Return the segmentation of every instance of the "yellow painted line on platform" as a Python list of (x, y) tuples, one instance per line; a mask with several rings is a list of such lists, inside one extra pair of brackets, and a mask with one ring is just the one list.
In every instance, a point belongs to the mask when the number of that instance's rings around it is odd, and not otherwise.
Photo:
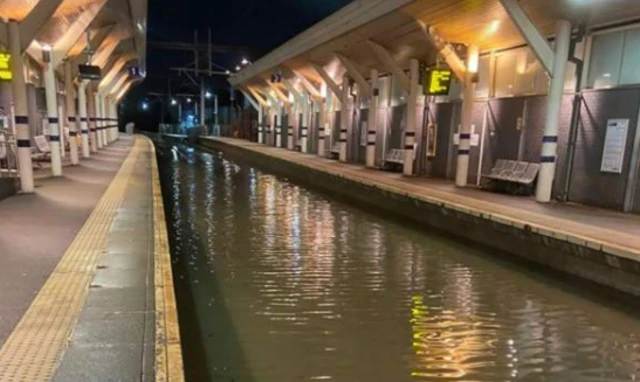
[(154, 145), (150, 142), (152, 149), (152, 185), (154, 216), (154, 256), (155, 314), (155, 344), (156, 362), (155, 368), (156, 374), (154, 379), (158, 382), (177, 382), (184, 381), (184, 370), (177, 309), (173, 280), (165, 216), (161, 189), (159, 179), (158, 169)]
[(51, 380), (60, 362), (87, 296), (90, 284), (99, 261), (106, 249), (108, 236), (117, 212), (121, 204), (143, 141), (136, 139), (133, 147), (118, 172), (89, 217), (32, 303), (3, 346), (0, 350), (0, 381), (5, 382), (27, 381), (32, 382), (47, 381)]

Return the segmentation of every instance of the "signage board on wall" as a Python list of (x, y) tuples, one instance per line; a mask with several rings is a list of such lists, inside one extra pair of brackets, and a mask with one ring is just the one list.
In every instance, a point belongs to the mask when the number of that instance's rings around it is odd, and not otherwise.
[(611, 119), (607, 121), (607, 128), (602, 159), (601, 170), (602, 172), (615, 173), (620, 174), (622, 172), (626, 147), (628, 129), (629, 125), (629, 119)]
[(428, 74), (426, 84), (425, 95), (437, 96), (448, 95), (450, 91), (452, 76), (452, 71), (448, 69), (431, 69)]
[(9, 81), (13, 80), (12, 79), (12, 74), (10, 62), (11, 58), (10, 54), (6, 52), (0, 52), (0, 80)]

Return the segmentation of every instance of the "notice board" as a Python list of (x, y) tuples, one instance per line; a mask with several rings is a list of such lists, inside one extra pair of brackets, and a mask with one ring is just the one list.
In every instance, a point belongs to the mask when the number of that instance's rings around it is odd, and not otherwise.
[(601, 170), (603, 172), (620, 174), (622, 172), (628, 132), (629, 123), (629, 119), (611, 119), (607, 121), (607, 127), (605, 140), (602, 159)]

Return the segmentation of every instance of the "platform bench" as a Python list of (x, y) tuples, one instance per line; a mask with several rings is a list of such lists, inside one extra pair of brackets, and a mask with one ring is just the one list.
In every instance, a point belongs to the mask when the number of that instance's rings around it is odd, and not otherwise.
[(499, 159), (494, 165), (489, 174), (483, 174), (483, 187), (490, 187), (500, 189), (505, 189), (510, 192), (519, 194), (525, 191), (530, 194), (540, 169), (540, 164), (521, 161)]

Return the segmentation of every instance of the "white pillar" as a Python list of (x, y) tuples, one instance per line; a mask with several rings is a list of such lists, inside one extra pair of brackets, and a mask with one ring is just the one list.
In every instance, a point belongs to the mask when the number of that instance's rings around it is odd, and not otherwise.
[(459, 140), (456, 175), (456, 186), (463, 187), (467, 186), (470, 147), (471, 131), (472, 113), (475, 96), (476, 83), (474, 78), (477, 72), (478, 64), (478, 46), (468, 45), (466, 69), (463, 96), (461, 123), (461, 128), (459, 132)]
[[(288, 104), (287, 109), (288, 120), (287, 118), (288, 125), (286, 127), (287, 149), (292, 150), (294, 149), (294, 128), (292, 122), (295, 121), (295, 117), (293, 114), (294, 110), (293, 106), (289, 105)], [(284, 112), (284, 108), (285, 108), (284, 104), (281, 104), (278, 113), (278, 121), (277, 123), (280, 128), (281, 134), (285, 128), (282, 124), (282, 115)]]
[(339, 137), (339, 161), (343, 162), (347, 162), (348, 129), (349, 117), (349, 112), (348, 108), (350, 95), (349, 92), (350, 88), (349, 83), (349, 78), (346, 76), (343, 77), (342, 87), (341, 120), (340, 130)]
[(79, 122), (76, 115), (75, 96), (75, 92), (72, 74), (72, 65), (70, 61), (66, 61), (64, 65), (65, 77), (66, 100), (67, 114), (67, 119), (69, 130), (69, 135), (70, 157), (72, 165), (78, 165), (79, 161), (78, 149), (76, 137), (78, 133), (78, 126)]
[(54, 177), (62, 175), (62, 163), (60, 141), (60, 124), (58, 112), (56, 81), (53, 63), (52, 53), (50, 48), (43, 50), (44, 66), (43, 73), (45, 88), (46, 107), (47, 111), (47, 117), (49, 128), (49, 138), (51, 165), (51, 170)]
[(19, 26), (16, 21), (8, 21), (9, 46), (11, 57), (12, 83), (12, 88), (14, 112), (14, 121), (16, 132), (16, 142), (18, 154), (19, 168), (19, 172), (22, 192), (29, 193), (34, 192), (34, 184), (32, 163), (31, 156), (31, 142), (28, 115), (26, 84), (24, 76), (24, 66), (21, 47)]
[[(264, 120), (263, 107), (261, 106), (258, 113), (258, 143), (262, 144), (264, 143), (263, 136), (263, 132), (265, 128), (264, 125)], [(217, 126), (217, 121), (216, 124)]]
[(114, 141), (118, 139), (119, 133), (119, 125), (117, 109), (117, 104), (116, 102), (112, 102), (110, 103), (113, 127), (113, 132), (114, 136), (113, 139)]
[(536, 193), (536, 201), (546, 203), (550, 203), (556, 168), (558, 132), (559, 126), (564, 85), (566, 68), (569, 52), (571, 33), (571, 23), (565, 20), (557, 21), (556, 30), (555, 51), (550, 85), (548, 98), (542, 149), (541, 164)]
[(106, 101), (104, 95), (100, 94), (99, 99), (100, 103), (99, 104), (101, 112), (101, 128), (102, 138), (104, 146), (107, 146), (110, 142), (108, 131), (109, 131), (109, 122), (107, 116), (108, 116), (106, 106), (105, 107)]
[(308, 153), (308, 136), (309, 132), (310, 112), (310, 104), (309, 93), (303, 90), (302, 101), (302, 118), (300, 135), (301, 153)]
[(371, 90), (370, 101), (367, 124), (367, 136), (366, 159), (366, 166), (371, 168), (375, 167), (375, 154), (377, 135), (377, 125), (378, 103), (379, 94), (378, 83), (379, 75), (378, 70), (372, 69), (370, 73), (371, 81)]
[(205, 128), (205, 117), (206, 103), (205, 105), (206, 99), (206, 93), (205, 89), (204, 80), (201, 80), (200, 93), (200, 125)]
[(326, 125), (326, 118), (325, 99), (320, 99), (316, 101), (318, 104), (319, 116), (317, 126), (318, 124), (318, 156), (323, 157), (325, 156), (326, 148), (326, 139), (327, 135), (326, 133), (328, 128)]
[(87, 93), (86, 89), (88, 81), (86, 80), (82, 80), (79, 85), (77, 95), (78, 93), (79, 120), (82, 139), (82, 148), (83, 158), (89, 158), (90, 156), (89, 130), (88, 125), (87, 100)]
[(419, 61), (411, 58), (410, 64), (409, 89), (407, 101), (407, 113), (405, 133), (404, 152), (403, 175), (408, 176), (412, 176), (414, 172), (415, 146), (416, 126), (417, 128), (416, 114), (417, 104), (419, 93)]
[(99, 149), (103, 148), (104, 145), (102, 133), (102, 123), (101, 119), (102, 119), (100, 104), (100, 98), (97, 92), (93, 94), (94, 105), (95, 111), (94, 118), (95, 116), (95, 132), (97, 147)]
[(97, 152), (98, 148), (97, 136), (96, 131), (96, 107), (95, 98), (93, 90), (93, 86), (90, 81), (87, 85), (88, 114), (90, 144), (91, 152)]

